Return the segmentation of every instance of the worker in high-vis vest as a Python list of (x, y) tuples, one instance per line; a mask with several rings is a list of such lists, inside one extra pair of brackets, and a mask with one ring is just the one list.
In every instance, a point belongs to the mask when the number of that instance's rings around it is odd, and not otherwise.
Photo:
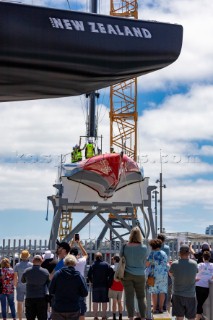
[(77, 161), (82, 161), (82, 148), (81, 150), (79, 145), (76, 145), (76, 157)]
[(85, 158), (87, 159), (93, 157), (95, 154), (95, 149), (93, 143), (93, 141), (91, 140), (89, 140), (87, 146), (86, 144), (85, 153)]
[(77, 153), (76, 146), (74, 146), (72, 151), (71, 154), (71, 162), (74, 163), (78, 161), (77, 158)]

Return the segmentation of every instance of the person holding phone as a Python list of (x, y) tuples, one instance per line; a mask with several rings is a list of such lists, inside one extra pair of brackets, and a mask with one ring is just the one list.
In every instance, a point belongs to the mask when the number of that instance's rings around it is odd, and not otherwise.
[(59, 270), (64, 267), (64, 260), (65, 258), (68, 254), (70, 250), (70, 245), (66, 242), (64, 241), (60, 242), (57, 240), (56, 242), (57, 246), (56, 255), (57, 255), (59, 260), (54, 269), (51, 273), (50, 275), (50, 279), (51, 281), (53, 277), (55, 272)]
[[(71, 248), (69, 253), (75, 256), (77, 261), (75, 266), (75, 270), (79, 271), (82, 276), (84, 277), (85, 275), (85, 267), (87, 262), (88, 256), (88, 255), (80, 240), (80, 236), (77, 232), (74, 236), (74, 239), (71, 241), (70, 246)], [(85, 320), (85, 314), (87, 310), (86, 301), (86, 299), (82, 297), (80, 297), (80, 315), (79, 319), (81, 320)], [(75, 246), (77, 246), (80, 248), (81, 254), (79, 254), (79, 251), (77, 247)]]
[(78, 233), (77, 232), (74, 236), (74, 241), (76, 242), (80, 240), (80, 237)]

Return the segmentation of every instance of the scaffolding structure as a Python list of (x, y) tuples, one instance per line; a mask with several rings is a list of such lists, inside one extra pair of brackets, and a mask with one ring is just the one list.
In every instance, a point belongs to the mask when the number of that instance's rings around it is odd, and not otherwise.
[[(116, 151), (120, 152), (122, 151), (130, 157), (137, 161), (137, 122), (138, 118), (137, 107), (137, 78), (133, 78), (131, 79), (114, 85), (110, 87), (110, 147), (114, 148)], [(138, 19), (138, 1), (136, 0), (123, 1), (111, 0), (110, 3), (110, 15), (120, 17), (118, 16)]]

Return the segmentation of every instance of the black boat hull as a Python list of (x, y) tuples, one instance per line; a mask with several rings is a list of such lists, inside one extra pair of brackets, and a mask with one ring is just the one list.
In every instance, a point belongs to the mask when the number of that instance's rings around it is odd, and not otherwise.
[(87, 93), (166, 67), (177, 59), (181, 51), (183, 30), (181, 25), (128, 19), (78, 12), (0, 2), (0, 101), (11, 101), (61, 97), (77, 95)]

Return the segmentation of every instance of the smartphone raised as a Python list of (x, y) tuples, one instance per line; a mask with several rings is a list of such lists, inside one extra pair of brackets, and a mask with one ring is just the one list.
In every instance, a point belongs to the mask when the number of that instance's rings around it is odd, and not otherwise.
[(81, 240), (80, 239), (79, 234), (77, 232), (74, 236), (74, 240), (77, 241)]

